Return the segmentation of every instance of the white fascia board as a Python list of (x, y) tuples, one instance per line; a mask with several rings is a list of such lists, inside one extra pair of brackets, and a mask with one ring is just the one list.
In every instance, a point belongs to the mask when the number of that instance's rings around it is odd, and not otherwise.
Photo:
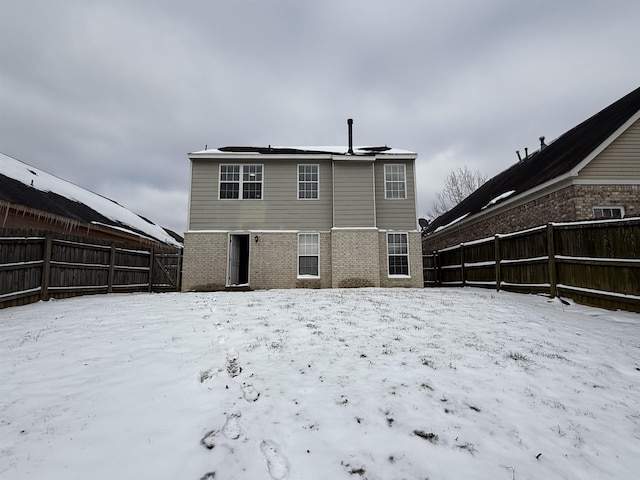
[(581, 179), (577, 178), (572, 183), (575, 185), (640, 185), (640, 179)]
[(594, 149), (590, 154), (571, 170), (570, 175), (573, 176), (577, 176), (580, 171), (584, 168), (595, 158), (624, 132), (640, 119), (640, 110), (639, 110), (632, 116), (620, 127), (603, 142)]
[(235, 153), (222, 152), (218, 153), (189, 154), (190, 160), (199, 159), (205, 159), (231, 161), (248, 161), (253, 162), (260, 158), (261, 161), (278, 160), (282, 160), (299, 161), (303, 159), (306, 160), (331, 160), (333, 155), (329, 153), (325, 154), (310, 154), (306, 153), (298, 154), (269, 154), (254, 152), (245, 152)]
[(380, 230), (376, 227), (332, 227), (331, 231), (358, 231), (363, 230), (361, 231), (373, 230), (377, 231)]

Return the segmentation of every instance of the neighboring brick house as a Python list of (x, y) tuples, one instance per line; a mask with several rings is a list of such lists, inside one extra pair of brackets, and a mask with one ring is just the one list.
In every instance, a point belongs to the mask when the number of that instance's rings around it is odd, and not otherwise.
[(415, 184), (415, 153), (386, 147), (358, 148), (351, 147), (351, 123), (348, 147), (226, 147), (191, 153), (191, 183), (188, 230), (185, 234), (183, 290), (215, 290), (238, 287), (257, 289), (306, 287), (310, 288), (373, 287), (422, 287), (421, 236), (417, 228)]
[(425, 231), (422, 247), (428, 252), (467, 241), (525, 229), (546, 223), (640, 216), (640, 87), (546, 145), (542, 136), (540, 149), (525, 156), (516, 164), (492, 178), (451, 210), (434, 220)]
[(43, 230), (123, 243), (133, 246), (138, 245), (157, 248), (182, 247), (182, 237), (129, 210), (112, 200), (77, 186), (5, 154), (0, 153), (0, 228), (4, 232), (20, 230)]

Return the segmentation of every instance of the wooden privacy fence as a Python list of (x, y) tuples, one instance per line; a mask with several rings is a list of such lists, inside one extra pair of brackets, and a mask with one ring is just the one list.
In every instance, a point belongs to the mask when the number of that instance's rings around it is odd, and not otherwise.
[(561, 296), (572, 298), (577, 302), (613, 309), (640, 311), (640, 217), (635, 219), (597, 222), (552, 223), (548, 225), (461, 244), (423, 255), (423, 269), (425, 286), (472, 286), (492, 288), (527, 293), (548, 293), (551, 297)]
[(60, 298), (85, 294), (140, 291), (155, 292), (180, 290), (182, 254), (180, 249), (155, 249), (147, 247), (131, 247), (90, 239), (46, 232), (30, 232), (26, 235), (0, 234), (0, 308), (46, 300), (52, 297)]

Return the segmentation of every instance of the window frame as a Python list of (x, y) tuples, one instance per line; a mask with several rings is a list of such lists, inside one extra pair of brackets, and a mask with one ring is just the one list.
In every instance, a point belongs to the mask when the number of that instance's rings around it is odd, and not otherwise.
[[(298, 164), (296, 169), (297, 181), (297, 191), (296, 195), (298, 200), (318, 200), (320, 197), (320, 164), (308, 164)], [(316, 197), (300, 197), (301, 191), (301, 184), (313, 184), (314, 182), (316, 185)], [(315, 167), (316, 180), (300, 180), (301, 171), (300, 173), (301, 167)]]
[[(593, 214), (593, 218), (597, 220), (620, 219), (625, 218), (625, 211), (623, 206), (617, 205), (599, 205), (592, 208)], [(604, 214), (607, 209), (612, 213), (616, 211), (620, 212), (620, 217), (614, 216), (613, 215), (609, 216), (605, 216)], [(601, 216), (597, 216), (597, 211), (601, 211)]]
[[(264, 200), (264, 164), (236, 164), (222, 163), (219, 165), (218, 176), (218, 200)], [(222, 184), (237, 184), (238, 197), (222, 197)], [(238, 180), (228, 181), (223, 179), (223, 167), (238, 167)], [(260, 184), (260, 196), (256, 198), (249, 196), (245, 197), (245, 186), (254, 185)], [(245, 175), (252, 175), (260, 174), (260, 180), (258, 181), (245, 180)], [(259, 169), (259, 172), (251, 172), (252, 168)], [(231, 172), (234, 174), (237, 172)]]
[[(385, 199), (390, 200), (403, 200), (407, 199), (407, 185), (406, 164), (402, 163), (385, 163), (383, 169), (384, 167), (384, 191)], [(402, 190), (403, 196), (389, 196), (389, 184), (402, 184)], [(387, 177), (395, 173), (401, 173), (399, 172), (387, 172), (387, 166), (391, 169), (394, 167), (401, 167), (402, 180), (391, 180)], [(391, 189), (391, 193), (396, 190)]]
[[(297, 234), (297, 278), (302, 279), (316, 279), (320, 278), (320, 234), (312, 232), (303, 232)], [(315, 275), (311, 274), (301, 274), (301, 266), (300, 259), (309, 257), (314, 257), (318, 259), (316, 265), (317, 271)], [(315, 237), (316, 253), (306, 253), (308, 252), (301, 253), (301, 245), (307, 246), (311, 244), (301, 244), (301, 237)]]
[[(407, 232), (397, 232), (387, 232), (387, 273), (389, 278), (411, 278), (409, 250), (409, 236)], [(404, 257), (406, 260), (406, 273), (392, 273), (392, 265), (391, 260), (392, 258), (400, 257)], [(398, 243), (390, 241), (393, 236), (397, 236), (404, 237), (405, 252), (403, 253), (391, 252), (391, 245), (398, 245), (402, 248), (403, 242)], [(402, 269), (405, 265), (400, 265)], [(396, 264), (393, 268), (397, 268)]]

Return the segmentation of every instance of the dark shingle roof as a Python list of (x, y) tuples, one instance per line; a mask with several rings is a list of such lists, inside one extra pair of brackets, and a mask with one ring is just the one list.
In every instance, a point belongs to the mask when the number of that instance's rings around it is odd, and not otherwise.
[(511, 166), (488, 181), (448, 212), (435, 219), (428, 227), (427, 233), (434, 232), (437, 228), (447, 225), (461, 217), (478, 213), (492, 201), (501, 195), (513, 191), (515, 195), (523, 193), (568, 172), (575, 167), (619, 128), (631, 117), (640, 110), (640, 87), (559, 137), (544, 148), (533, 153), (527, 158)]

